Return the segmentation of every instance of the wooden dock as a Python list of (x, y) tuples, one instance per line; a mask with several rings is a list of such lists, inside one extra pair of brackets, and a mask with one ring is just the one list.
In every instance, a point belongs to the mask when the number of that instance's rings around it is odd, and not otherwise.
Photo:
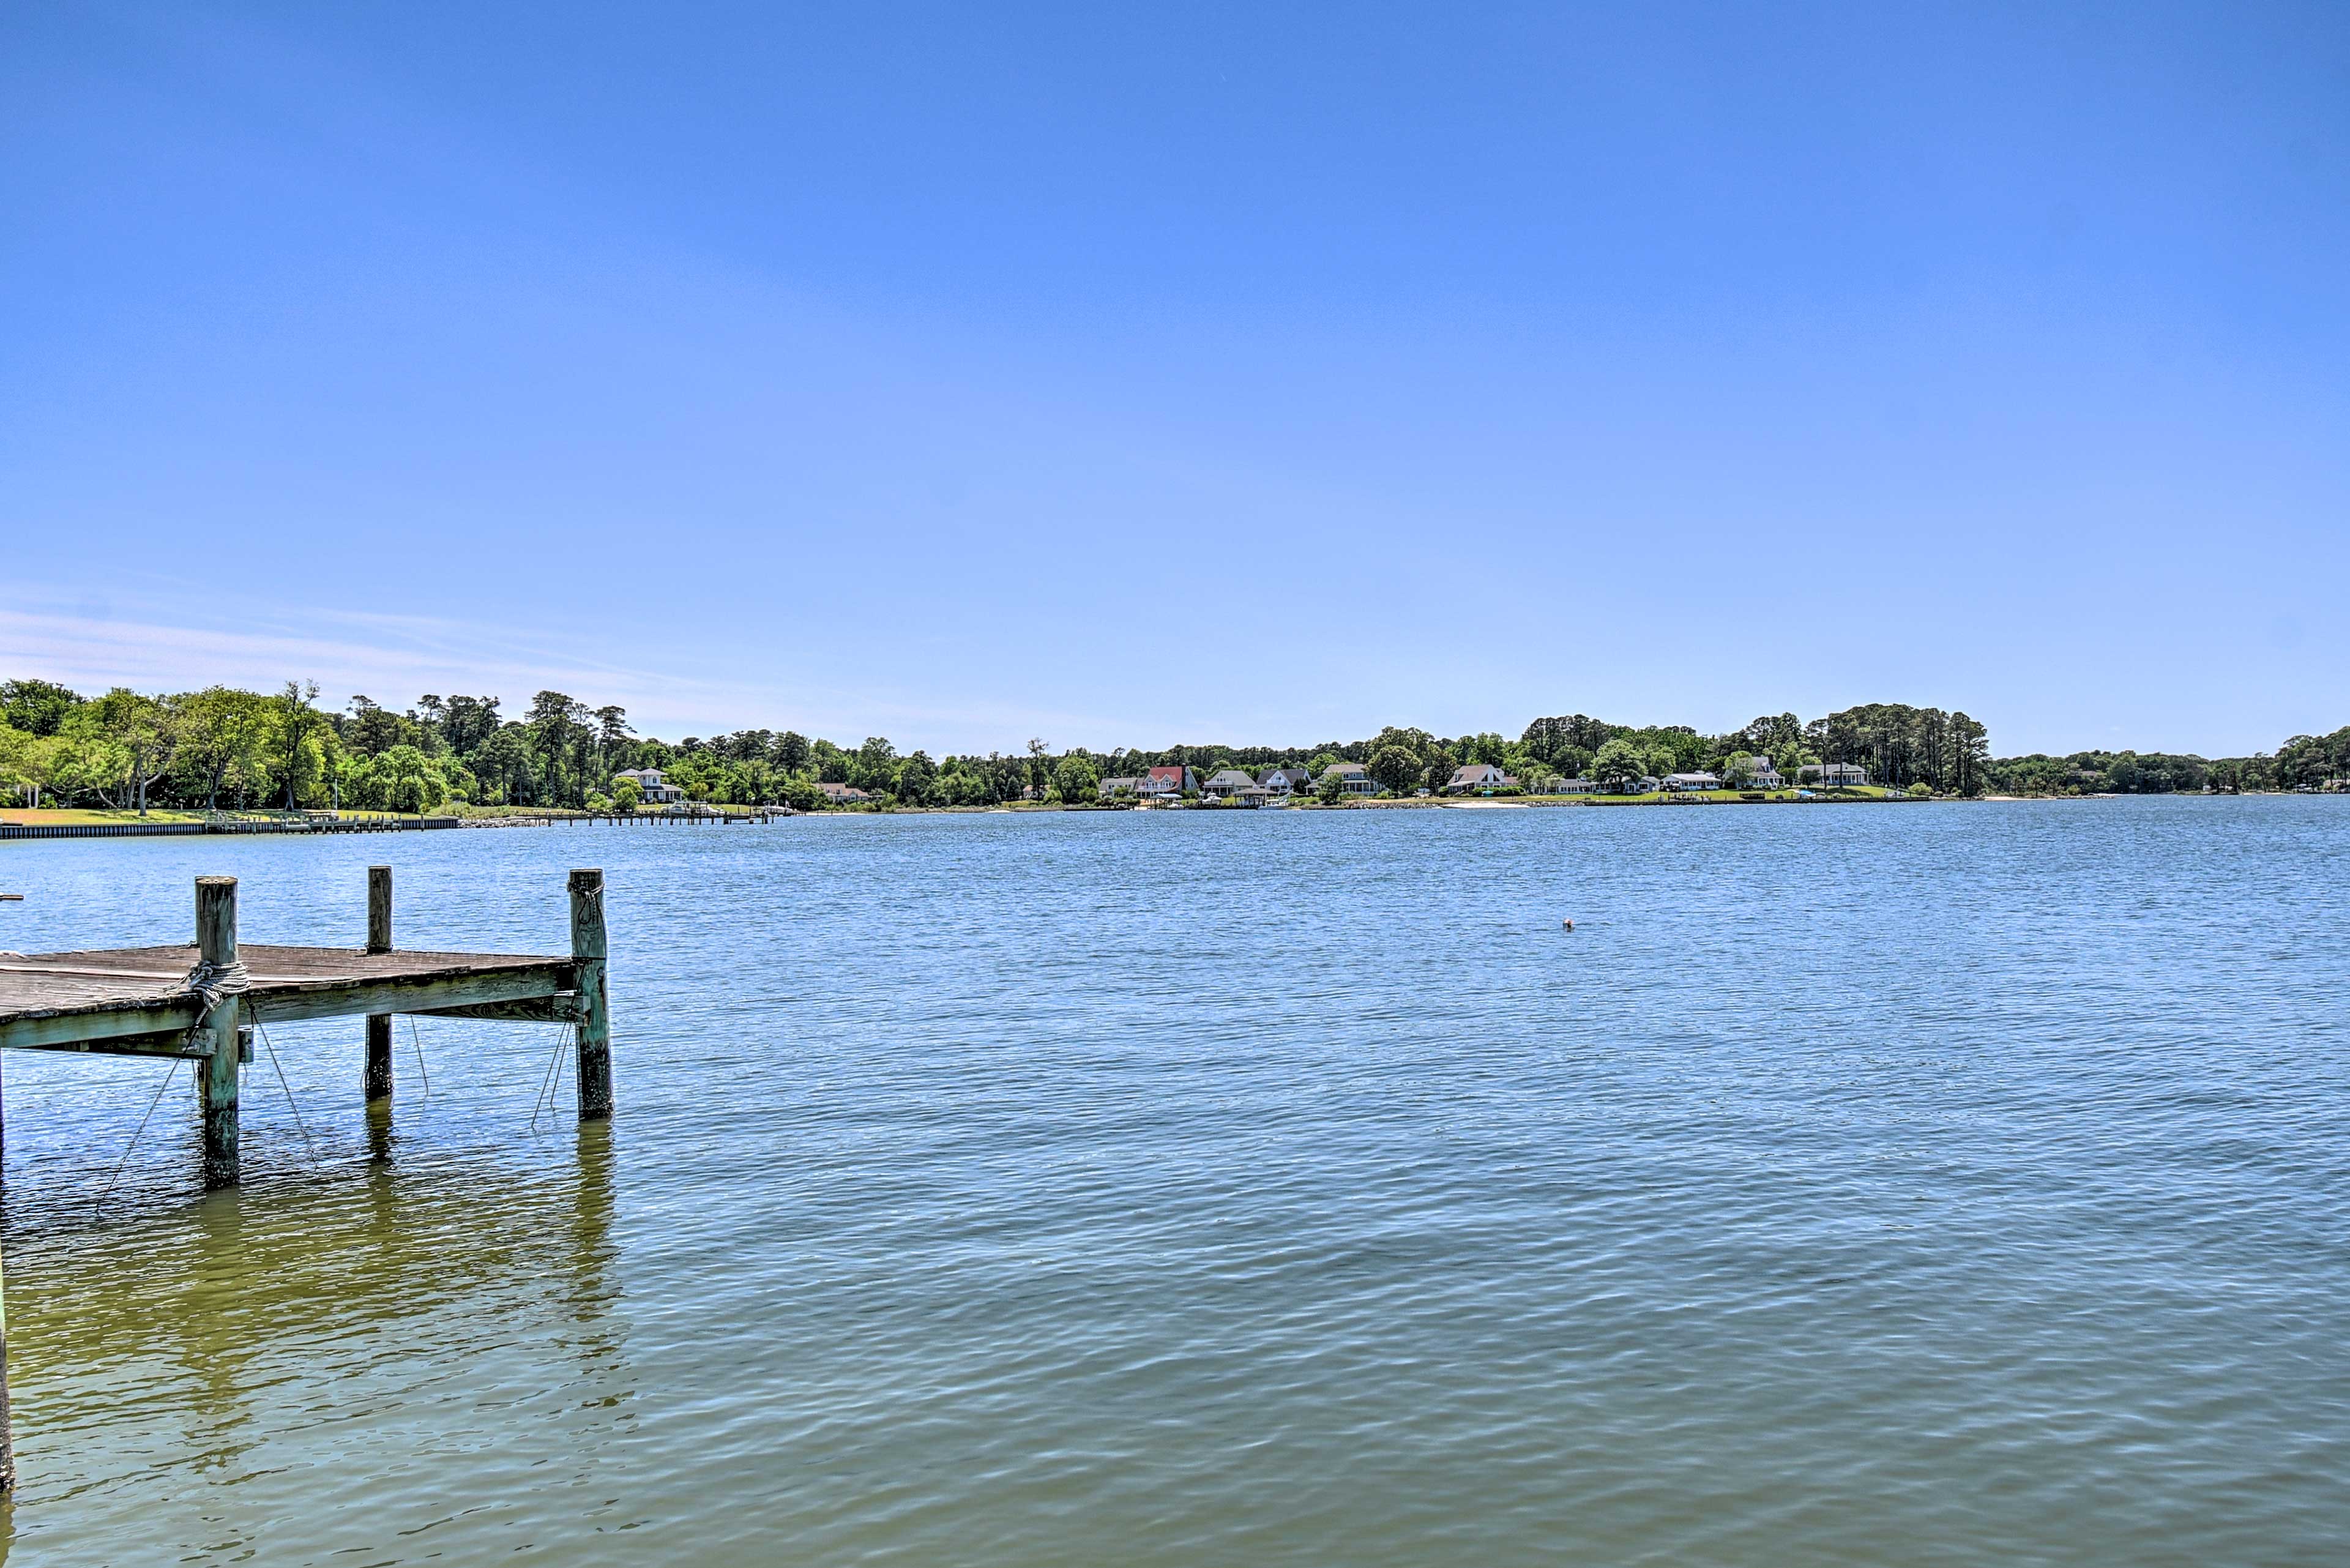
[[(369, 869), (369, 943), (360, 949), (239, 944), (235, 877), (197, 877), (192, 944), (24, 955), (0, 952), (0, 1048), (193, 1060), (203, 1109), (203, 1180), (208, 1187), (232, 1186), (239, 1177), (241, 1065), (253, 1026), (349, 1015), (368, 1020), (359, 1075), (363, 1097), (376, 1101), (390, 1095), (390, 1018), (401, 1014), (567, 1023), (577, 1029), (577, 1105), (582, 1120), (608, 1117), (612, 1105), (602, 872), (588, 868), (569, 874), (570, 952), (556, 955), (396, 950), (391, 944), (391, 868)], [(15, 1465), (6, 1424), (5, 1308), (0, 1306), (0, 1494), (15, 1488)]]

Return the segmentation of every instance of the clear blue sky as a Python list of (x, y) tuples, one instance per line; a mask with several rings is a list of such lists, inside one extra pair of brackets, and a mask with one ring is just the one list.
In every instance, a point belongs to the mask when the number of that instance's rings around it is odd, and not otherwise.
[(1401, 722), (1459, 733), (1565, 711), (1716, 728), (1876, 699), (1966, 708), (2005, 752), (2107, 745), (2239, 753), (2350, 718), (2350, 5), (610, 7), (607, 5), (13, 5), (0, 20), (0, 667), (99, 687), (320, 679), (331, 698), (567, 689), (670, 737), (743, 724), (951, 750), (1217, 740), (1306, 743)]

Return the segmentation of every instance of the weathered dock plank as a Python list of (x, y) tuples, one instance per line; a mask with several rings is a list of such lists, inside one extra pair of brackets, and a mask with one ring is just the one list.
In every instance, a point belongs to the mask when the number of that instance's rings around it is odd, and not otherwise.
[[(539, 998), (574, 990), (578, 961), (565, 956), (408, 951), (377, 954), (351, 949), (300, 948), (247, 944), (231, 950), (246, 971), (245, 1006), (269, 1023), (361, 1014), (432, 1012)], [(201, 1008), (184, 988), (202, 953), (192, 945), (27, 955), (0, 959), (0, 1048), (43, 1048), (78, 1039), (96, 1041), (198, 1026)]]

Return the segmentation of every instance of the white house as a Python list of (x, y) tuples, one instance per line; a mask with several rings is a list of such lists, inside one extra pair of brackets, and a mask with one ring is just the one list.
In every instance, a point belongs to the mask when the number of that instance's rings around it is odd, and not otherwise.
[(1474, 791), (1489, 791), (1515, 785), (1518, 781), (1500, 768), (1485, 763), (1471, 763), (1458, 767), (1446, 786), (1447, 793), (1458, 794)]
[(1148, 797), (1165, 799), (1176, 797), (1199, 788), (1195, 772), (1189, 766), (1162, 765), (1150, 767), (1140, 782), (1139, 793)]
[(1799, 769), (1799, 780), (1815, 782), (1828, 788), (1862, 786), (1867, 783), (1865, 768), (1857, 764), (1843, 763), (1804, 764)]
[(1122, 793), (1129, 796), (1141, 794), (1143, 780), (1140, 776), (1118, 776), (1101, 779), (1098, 788), (1098, 797), (1107, 801)]
[(639, 787), (641, 800), (650, 804), (667, 804), (683, 801), (685, 793), (681, 787), (667, 784), (662, 770), (650, 768), (623, 770), (613, 776), (615, 784), (623, 780), (634, 782)]
[(1679, 792), (1714, 790), (1722, 787), (1721, 777), (1711, 773), (1700, 771), (1693, 773), (1682, 773), (1668, 775), (1661, 783), (1667, 792)]
[(1595, 781), (1579, 778), (1552, 778), (1544, 784), (1540, 793), (1561, 795), (1591, 794), (1597, 792), (1598, 786)]
[(867, 792), (841, 783), (821, 783), (817, 786), (830, 803), (837, 805), (852, 805), (863, 802), (870, 798)]
[(1268, 770), (1256, 782), (1273, 795), (1278, 796), (1308, 791), (1311, 787), (1311, 777), (1306, 769), (1284, 767)]
[(1782, 787), (1784, 782), (1782, 776), (1774, 768), (1771, 758), (1767, 754), (1754, 757), (1749, 776), (1752, 787), (1762, 789), (1776, 789)]
[(1340, 779), (1342, 793), (1367, 795), (1375, 794), (1377, 787), (1362, 764), (1339, 761), (1326, 767), (1320, 777), (1326, 778), (1335, 774)]
[(1243, 790), (1257, 789), (1254, 780), (1244, 771), (1228, 768), (1216, 773), (1200, 786), (1202, 794), (1219, 799), (1230, 797)]

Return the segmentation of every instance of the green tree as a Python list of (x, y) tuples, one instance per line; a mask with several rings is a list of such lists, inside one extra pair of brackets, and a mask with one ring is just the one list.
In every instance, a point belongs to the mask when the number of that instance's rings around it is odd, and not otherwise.
[(1385, 791), (1399, 794), (1409, 793), (1423, 774), (1425, 765), (1419, 754), (1399, 744), (1388, 744), (1375, 753), (1367, 766), (1367, 771), (1374, 783)]
[(1439, 746), (1429, 753), (1423, 778), (1424, 785), (1433, 794), (1440, 794), (1449, 786), (1451, 778), (1461, 764), (1453, 751)]
[(123, 764), (122, 785), (125, 805), (135, 802), (139, 816), (147, 815), (147, 789), (168, 770), (180, 742), (180, 720), (175, 706), (161, 699), (141, 696), (127, 688), (117, 687), (77, 713), (76, 720), (85, 717), (120, 750)]
[(1050, 783), (1051, 761), (1047, 743), (1040, 738), (1033, 737), (1027, 742), (1027, 791), (1029, 798), (1043, 800)]
[(438, 727), (445, 742), (459, 757), (469, 758), (503, 727), (498, 713), (499, 697), (452, 696), (443, 704), (430, 696), (421, 701), (428, 711), (440, 713)]
[(709, 753), (700, 751), (681, 752), (672, 759), (667, 770), (667, 782), (681, 790), (689, 801), (708, 802), (720, 781), (718, 775), (721, 765)]
[(47, 786), (57, 742), (0, 722), (0, 784), (28, 795), (33, 805), (37, 805), (41, 790)]
[(411, 725), (395, 713), (381, 707), (364, 695), (354, 695), (348, 704), (350, 712), (341, 728), (342, 740), (351, 750), (365, 757), (374, 757), (410, 739)]
[(1991, 762), (1986, 727), (1960, 711), (1950, 715), (1952, 769), (1949, 783), (1954, 793), (1970, 798), (1981, 794), (1988, 784)]
[(36, 738), (54, 738), (61, 733), (66, 720), (85, 702), (78, 694), (63, 686), (36, 679), (16, 679), (0, 682), (0, 722)]
[(1334, 769), (1326, 767), (1315, 779), (1315, 793), (1316, 800), (1326, 805), (1338, 804), (1345, 796), (1344, 779)]
[(886, 737), (869, 736), (850, 758), (846, 781), (854, 787), (870, 792), (893, 791), (898, 767), (898, 754), (892, 742)]
[(327, 772), (330, 806), (338, 814), (348, 806), (365, 807), (373, 804), (369, 794), (373, 780), (372, 760), (346, 747), (338, 748), (330, 759)]
[(446, 783), (434, 763), (417, 747), (405, 743), (391, 748), (374, 760), (374, 770), (385, 806), (396, 812), (421, 813), (439, 806), (447, 797)]
[(574, 805), (584, 797), (584, 773), (579, 767), (581, 751), (592, 742), (593, 732), (587, 722), (591, 715), (584, 704), (559, 691), (541, 691), (536, 695), (525, 722), (540, 780), (540, 805)]
[(1627, 740), (1611, 739), (1599, 748), (1591, 765), (1591, 775), (1608, 794), (1630, 794), (1648, 769), (1648, 762), (1640, 750)]
[(924, 751), (917, 750), (899, 763), (894, 782), (894, 792), (901, 802), (920, 806), (931, 803), (937, 773), (935, 765)]
[(94, 796), (106, 805), (118, 806), (127, 800), (130, 760), (120, 745), (90, 723), (70, 722), (55, 741), (50, 758), (50, 786), (68, 800)]
[(615, 810), (623, 814), (634, 812), (642, 800), (642, 788), (636, 779), (623, 778), (613, 782), (611, 795)]
[(233, 780), (244, 787), (264, 775), (272, 722), (267, 701), (255, 693), (216, 684), (182, 700), (182, 758), (203, 788), (206, 810), (217, 810), (222, 788)]
[(287, 810), (296, 809), (304, 784), (316, 783), (324, 758), (314, 740), (326, 720), (313, 706), (319, 691), (317, 682), (288, 680), (279, 693), (270, 700), (273, 759), (278, 770)]
[(514, 805), (534, 804), (536, 766), (525, 724), (511, 721), (490, 733), (471, 754), (471, 765), (481, 786), (484, 804)]
[(1499, 767), (1505, 766), (1507, 760), (1507, 743), (1500, 734), (1489, 732), (1464, 738), (1455, 749), (1471, 762)]
[(1054, 774), (1054, 786), (1064, 803), (1072, 805), (1089, 804), (1097, 799), (1101, 774), (1093, 759), (1083, 752), (1073, 752), (1061, 760)]

